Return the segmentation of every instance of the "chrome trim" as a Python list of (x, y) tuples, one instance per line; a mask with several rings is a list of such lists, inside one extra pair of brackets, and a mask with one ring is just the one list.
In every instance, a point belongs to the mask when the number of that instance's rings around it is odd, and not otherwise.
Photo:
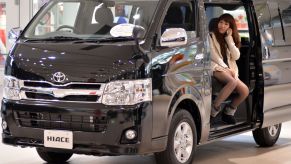
[[(28, 98), (26, 95), (27, 92), (34, 93), (45, 94), (50, 95), (56, 98), (62, 98), (66, 96), (73, 96), (77, 95), (82, 96), (90, 96), (94, 95), (95, 96), (99, 96), (98, 102), (97, 100), (96, 103), (101, 103), (103, 91), (105, 87), (106, 84), (100, 83), (89, 83), (71, 82), (66, 84), (58, 85), (52, 83), (47, 81), (39, 81), (23, 80), (19, 80), (20, 90), (20, 99), (31, 100), (51, 101), (60, 102), (65, 102), (90, 103), (94, 103), (96, 102), (78, 101), (68, 101), (58, 100), (38, 99)], [(59, 87), (63, 87), (68, 86), (73, 84), (84, 85), (100, 85), (100, 87), (97, 91), (97, 89), (68, 89), (56, 88)], [(35, 87), (25, 86), (24, 83), (26, 82), (31, 82), (47, 84), (51, 85), (53, 87), (48, 88), (42, 87)]]
[(291, 60), (291, 58), (285, 58), (281, 59), (273, 59), (263, 60), (262, 63), (265, 64), (269, 63), (282, 62), (290, 62)]
[(91, 85), (106, 85), (103, 83), (87, 83), (75, 82), (71, 82), (64, 84), (57, 85), (57, 84), (52, 83), (48, 81), (43, 81), (27, 80), (19, 80), (20, 82), (20, 86), (24, 86), (24, 82), (29, 82), (44, 83), (49, 84), (53, 86), (59, 87), (63, 87), (74, 84), (78, 84)]
[(60, 72), (57, 72), (53, 74), (53, 80), (56, 82), (64, 82), (66, 79), (66, 75), (64, 73)]

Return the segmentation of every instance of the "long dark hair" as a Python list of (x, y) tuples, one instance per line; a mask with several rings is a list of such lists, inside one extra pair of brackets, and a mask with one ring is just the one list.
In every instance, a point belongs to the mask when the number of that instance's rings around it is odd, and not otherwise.
[(226, 22), (230, 24), (230, 28), (232, 29), (232, 36), (236, 47), (239, 48), (240, 48), (241, 44), (240, 41), (240, 37), (238, 32), (237, 25), (236, 25), (234, 17), (231, 15), (226, 13), (226, 14), (221, 15), (218, 20), (217, 27), (216, 29), (215, 27), (214, 33), (216, 37), (219, 44), (220, 44), (221, 50), (222, 55), (226, 55), (226, 47), (225, 34), (221, 34), (218, 30), (218, 25), (219, 21), (224, 20)]

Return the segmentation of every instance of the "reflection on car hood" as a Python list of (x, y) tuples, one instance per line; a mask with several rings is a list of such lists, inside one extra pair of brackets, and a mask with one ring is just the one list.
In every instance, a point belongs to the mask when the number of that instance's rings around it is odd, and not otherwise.
[(142, 63), (135, 63), (135, 61), (131, 59), (134, 54), (134, 45), (101, 45), (85, 43), (81, 44), (74, 44), (71, 42), (66, 43), (18, 43), (15, 48), (15, 51), (7, 61), (5, 73), (24, 80), (42, 80), (56, 83), (53, 78), (53, 75), (58, 72), (65, 74), (66, 80), (62, 83), (75, 82), (106, 82), (118, 79), (132, 79), (135, 71)]

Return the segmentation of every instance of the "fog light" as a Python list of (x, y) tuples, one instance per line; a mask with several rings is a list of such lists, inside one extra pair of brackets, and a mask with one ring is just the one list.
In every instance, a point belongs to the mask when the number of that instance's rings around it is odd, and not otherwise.
[(7, 127), (7, 122), (6, 121), (2, 121), (2, 126), (3, 130), (6, 130), (8, 126)]
[(137, 134), (135, 130), (130, 130), (132, 129), (128, 130), (127, 130), (125, 134), (126, 138), (129, 140), (133, 140), (136, 136)]

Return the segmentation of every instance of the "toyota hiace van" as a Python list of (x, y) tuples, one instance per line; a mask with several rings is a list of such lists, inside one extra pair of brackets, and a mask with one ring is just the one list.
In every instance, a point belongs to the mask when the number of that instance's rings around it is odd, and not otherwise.
[[(67, 161), (74, 153), (100, 156), (109, 155), (145, 155), (154, 153), (159, 164), (192, 164), (196, 149), (201, 145), (233, 135), (251, 131), (257, 144), (264, 147), (274, 145), (279, 137), (282, 122), (291, 120), (291, 60), (290, 56), (291, 34), (291, 2), (287, 0), (172, 0), (51, 0), (35, 15), (24, 30), (14, 29), (10, 32), (10, 39), (16, 39), (7, 59), (5, 68), (4, 93), (1, 110), (2, 122), (2, 142), (9, 145), (25, 147), (35, 147), (40, 157), (47, 162), (55, 163)], [(211, 76), (208, 36), (211, 21), (224, 13), (230, 13), (235, 17), (241, 38), (241, 56), (237, 63), (239, 68), (239, 77), (248, 87), (250, 92), (247, 98), (238, 108), (236, 115), (237, 121), (235, 125), (224, 124), (219, 118), (210, 121), (211, 104), (220, 86)]]

